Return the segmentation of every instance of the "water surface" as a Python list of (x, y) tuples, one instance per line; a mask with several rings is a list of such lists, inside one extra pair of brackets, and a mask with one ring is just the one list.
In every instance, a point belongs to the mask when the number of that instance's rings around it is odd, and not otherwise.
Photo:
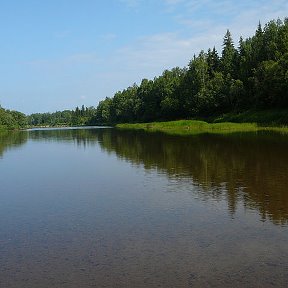
[(288, 279), (288, 137), (274, 133), (250, 133), (225, 135), (171, 136), (158, 133), (149, 133), (108, 129), (49, 129), (0, 133), (0, 287), (10, 288), (73, 287), (255, 287), (287, 287)]

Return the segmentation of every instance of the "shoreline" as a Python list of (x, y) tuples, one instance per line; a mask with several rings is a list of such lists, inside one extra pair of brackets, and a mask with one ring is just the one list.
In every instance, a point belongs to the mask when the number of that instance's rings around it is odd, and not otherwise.
[(204, 121), (198, 120), (177, 120), (175, 121), (160, 122), (142, 123), (132, 123), (134, 124), (126, 123), (117, 124), (114, 126), (118, 129), (141, 130), (152, 132), (162, 132), (172, 134), (190, 135), (204, 133), (218, 133), (222, 134), (226, 133), (243, 132), (273, 131), (283, 133), (288, 133), (288, 126), (278, 126), (260, 125), (256, 123), (237, 123), (229, 122), (209, 123)]

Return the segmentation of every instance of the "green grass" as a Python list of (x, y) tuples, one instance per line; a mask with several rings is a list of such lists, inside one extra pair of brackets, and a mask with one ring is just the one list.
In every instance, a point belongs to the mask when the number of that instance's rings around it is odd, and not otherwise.
[(284, 133), (288, 133), (288, 109), (279, 110), (273, 109), (275, 110), (252, 110), (240, 113), (230, 113), (215, 117), (216, 116), (204, 119), (206, 121), (194, 120), (183, 120), (163, 122), (142, 123), (132, 124), (120, 124), (116, 125), (117, 128), (128, 129), (138, 129), (150, 131), (161, 131), (172, 134), (188, 134), (211, 133), (221, 133), (244, 132), (268, 130)]
[(284, 133), (288, 133), (288, 127), (269, 127), (261, 126), (255, 123), (236, 123), (226, 122), (212, 123), (208, 123), (204, 121), (192, 120), (177, 120), (179, 121), (157, 122), (146, 123), (128, 124), (117, 124), (115, 128), (126, 129), (134, 129), (150, 131), (160, 131), (165, 132), (171, 134), (188, 134), (211, 133), (221, 133), (243, 132), (247, 132), (265, 130), (278, 131)]

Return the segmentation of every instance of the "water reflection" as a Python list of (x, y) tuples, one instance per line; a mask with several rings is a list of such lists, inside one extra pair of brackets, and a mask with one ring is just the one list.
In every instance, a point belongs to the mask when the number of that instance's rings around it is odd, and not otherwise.
[(68, 142), (66, 143), (73, 142), (79, 146), (88, 146), (86, 145), (93, 146), (98, 145), (98, 134), (100, 130), (104, 129), (108, 131), (111, 129), (98, 127), (96, 129), (90, 128), (80, 128), (46, 129), (33, 129), (28, 131), (29, 135), (29, 139), (35, 141)]
[(260, 213), (263, 221), (268, 218), (276, 224), (286, 224), (288, 219), (288, 164), (288, 138), (274, 133), (252, 133), (225, 135), (216, 135), (206, 134), (188, 137), (170, 136), (157, 133), (153, 135), (141, 132), (121, 131), (111, 131), (106, 134), (98, 137), (102, 138), (101, 145), (108, 151), (114, 151), (119, 157), (124, 158), (136, 164), (143, 163), (147, 169), (155, 167), (166, 173), (172, 178), (191, 178), (191, 184), (197, 185), (202, 189), (196, 189), (204, 198), (208, 196), (214, 199), (226, 199), (232, 216), (237, 208), (237, 203), (242, 203), (246, 208), (257, 209)]
[(5, 151), (7, 151), (7, 150), (19, 147), (27, 142), (27, 140), (28, 136), (26, 131), (0, 131), (0, 158), (2, 158)]
[(195, 136), (174, 136), (157, 133), (150, 134), (142, 132), (128, 131), (121, 131), (113, 129), (57, 129), (53, 130), (33, 130), (26, 132), (0, 133), (0, 155), (9, 148), (26, 143), (28, 137), (33, 141), (72, 142), (79, 146), (93, 146), (98, 145), (108, 153), (114, 153), (120, 158), (130, 162), (134, 165), (142, 165), (147, 169), (156, 169), (161, 173), (165, 173), (170, 179), (183, 182), (186, 186), (191, 185), (199, 187), (192, 193), (198, 193), (198, 197), (205, 199), (226, 200), (231, 216), (235, 213), (238, 205), (242, 205), (246, 208), (258, 211), (263, 221), (268, 219), (277, 224), (287, 224), (288, 220), (288, 149), (288, 137), (274, 133), (256, 133), (224, 135), (211, 135), (206, 134)]

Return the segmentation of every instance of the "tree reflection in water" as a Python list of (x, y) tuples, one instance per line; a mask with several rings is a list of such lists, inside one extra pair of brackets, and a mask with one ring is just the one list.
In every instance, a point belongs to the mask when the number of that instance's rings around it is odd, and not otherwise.
[(0, 157), (8, 149), (22, 145), (28, 141), (62, 141), (73, 142), (77, 145), (84, 146), (100, 145), (103, 150), (109, 153), (114, 153), (120, 158), (137, 165), (142, 165), (147, 169), (157, 169), (172, 179), (179, 181), (188, 180), (189, 185), (197, 186), (198, 197), (211, 198), (215, 200), (226, 199), (231, 216), (235, 213), (237, 206), (242, 202), (245, 208), (259, 211), (262, 220), (270, 219), (274, 224), (288, 224), (288, 195), (287, 191), (288, 183), (288, 137), (276, 133), (266, 132), (220, 135), (202, 134), (194, 136), (175, 136), (158, 133), (147, 133), (139, 131), (125, 131), (113, 129), (58, 129), (37, 130), (26, 132), (0, 132)]

